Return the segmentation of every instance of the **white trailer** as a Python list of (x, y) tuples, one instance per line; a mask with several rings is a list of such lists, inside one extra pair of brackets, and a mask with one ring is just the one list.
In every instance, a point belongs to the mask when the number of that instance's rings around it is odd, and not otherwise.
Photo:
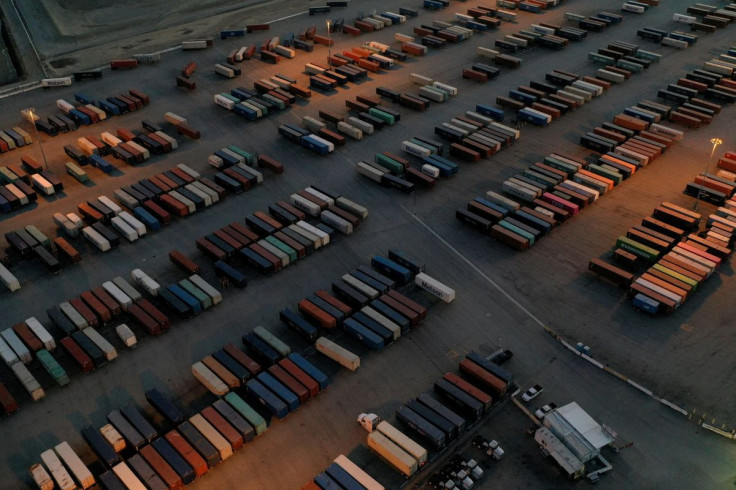
[(111, 219), (111, 223), (114, 228), (130, 242), (132, 242), (138, 239), (138, 233), (120, 217), (116, 216)]
[(32, 358), (31, 353), (14, 331), (10, 327), (0, 332), (0, 334), (5, 341), (12, 349), (18, 357), (19, 360), (25, 364), (31, 363)]
[(360, 359), (358, 356), (328, 339), (324, 337), (321, 337), (316, 340), (315, 345), (317, 350), (326, 356), (352, 371), (356, 371), (360, 365)]
[(435, 296), (436, 296), (446, 303), (452, 302), (455, 298), (455, 290), (449, 287), (424, 273), (421, 272), (415, 276), (415, 284), (421, 287)]
[(67, 441), (63, 441), (54, 447), (54, 450), (59, 457), (69, 469), (83, 489), (87, 489), (95, 485), (95, 479), (90, 471), (71, 447)]
[(200, 276), (198, 274), (194, 274), (189, 277), (189, 280), (211, 298), (213, 306), (219, 304), (222, 300), (222, 294)]
[(45, 346), (43, 347), (51, 353), (56, 347), (55, 340), (44, 326), (34, 317), (30, 317), (25, 320), (25, 323), (28, 327), (41, 342)]
[(116, 327), (116, 332), (118, 336), (123, 342), (127, 347), (132, 348), (136, 346), (137, 342), (135, 335), (126, 324), (121, 324)]
[(81, 331), (105, 354), (107, 361), (111, 361), (118, 356), (117, 350), (113, 347), (111, 343), (106, 340), (98, 331), (91, 327), (86, 328)]
[(133, 269), (131, 272), (131, 279), (139, 285), (144, 288), (147, 292), (153, 296), (157, 296), (160, 289), (160, 285), (154, 280), (150, 276), (140, 269)]
[(40, 455), (42, 461), (49, 470), (59, 488), (62, 490), (75, 490), (77, 487), (71, 476), (52, 449), (48, 449)]
[(213, 372), (202, 363), (199, 361), (192, 364), (191, 369), (192, 373), (196, 379), (206, 387), (209, 391), (218, 396), (224, 396), (229, 390), (228, 386)]
[(2, 264), (0, 264), (0, 279), (7, 288), (12, 292), (16, 291), (21, 288), (20, 284), (17, 278)]
[(87, 226), (82, 229), (82, 233), (84, 237), (99, 249), (100, 251), (105, 252), (110, 250), (111, 246), (108, 240), (106, 239), (99, 233), (90, 226)]

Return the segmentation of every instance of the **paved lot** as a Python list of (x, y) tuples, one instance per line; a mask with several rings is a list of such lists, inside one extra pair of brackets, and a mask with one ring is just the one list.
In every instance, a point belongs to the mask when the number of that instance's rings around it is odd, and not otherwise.
[[(103, 255), (86, 249), (82, 263), (53, 277), (31, 261), (13, 267), (24, 288), (13, 296), (0, 292), (4, 325), (10, 325), (119, 274), (139, 266), (166, 284), (183, 276), (165, 258), (173, 246), (208, 264), (195, 248), (194, 239), (314, 182), (336, 190), (370, 208), (370, 217), (358, 231), (272, 277), (264, 278), (247, 269), (251, 283), (245, 291), (226, 291), (223, 305), (192, 320), (177, 323), (169, 334), (148, 339), (101, 370), (83, 377), (65, 360), (73, 375), (71, 386), (61, 390), (39, 373), (49, 398), (34, 405), (17, 389), (13, 389), (24, 404), (19, 412), (0, 424), (0, 467), (11, 488), (26, 480), (26, 470), (44, 449), (65, 438), (90, 461), (94, 460), (79, 436), (79, 427), (103, 424), (105, 413), (131, 399), (152, 414), (142, 394), (153, 386), (176, 398), (179, 406), (195, 411), (214, 399), (188, 374), (191, 363), (260, 323), (284, 338), (296, 350), (312, 350), (277, 321), (277, 312), (391, 246), (407, 250), (427, 263), (428, 273), (457, 289), (458, 298), (452, 305), (436, 304), (420, 291), (411, 295), (431, 308), (425, 324), (380, 354), (364, 353), (354, 342), (343, 340), (363, 355), (360, 371), (348, 374), (318, 356), (310, 357), (334, 377), (331, 388), (284, 421), (275, 421), (267, 433), (196, 484), (194, 488), (295, 488), (321, 470), (340, 452), (350, 455), (392, 488), (401, 482), (362, 445), (366, 434), (354, 421), (357, 414), (368, 409), (389, 418), (397, 406), (430, 387), (446, 370), (453, 370), (467, 349), (490, 353), (503, 345), (516, 353), (509, 365), (522, 387), (539, 381), (547, 390), (535, 407), (554, 400), (559, 406), (573, 400), (619, 433), (620, 444), (635, 444), (610, 458), (615, 470), (603, 477), (604, 488), (731, 488), (733, 446), (611, 376), (576, 358), (551, 338), (519, 305), (574, 343), (580, 340), (591, 347), (593, 356), (672, 401), (728, 425), (734, 420), (733, 376), (731, 318), (734, 314), (732, 269), (727, 265), (673, 316), (652, 319), (634, 313), (619, 291), (585, 273), (588, 259), (608, 254), (618, 235), (646, 215), (661, 199), (691, 205), (680, 189), (705, 165), (711, 136), (723, 137), (725, 148), (733, 148), (734, 108), (725, 108), (712, 125), (690, 132), (674, 150), (525, 253), (517, 253), (474, 232), (454, 219), (454, 209), (488, 190), (500, 190), (501, 181), (553, 151), (583, 156), (589, 153), (577, 145), (578, 136), (641, 98), (655, 99), (656, 89), (733, 43), (732, 28), (702, 37), (696, 46), (680, 53), (634, 38), (641, 25), (675, 30), (670, 14), (684, 11), (687, 3), (672, 1), (556, 53), (537, 49), (522, 54), (523, 67), (480, 86), (460, 79), (460, 69), (475, 60), (475, 47), (539, 21), (539, 16), (520, 14), (520, 23), (448, 48), (330, 94), (314, 94), (309, 102), (251, 124), (212, 104), (212, 94), (279, 72), (306, 82), (302, 63), (325, 60), (324, 46), (273, 67), (254, 60), (243, 64), (245, 76), (233, 82), (216, 78), (208, 68), (241, 42), (225, 41), (202, 53), (169, 52), (161, 64), (113, 74), (106, 72), (103, 80), (51, 92), (38, 91), (3, 100), (2, 127), (18, 124), (18, 110), (33, 104), (43, 115), (55, 112), (54, 101), (80, 91), (97, 98), (137, 87), (149, 93), (153, 102), (144, 109), (67, 135), (43, 140), (52, 170), (61, 175), (65, 157), (61, 148), (78, 136), (124, 127), (137, 128), (142, 118), (162, 122), (164, 112), (174, 110), (204, 134), (199, 142), (179, 138), (180, 148), (141, 167), (119, 166), (119, 175), (108, 177), (90, 168), (94, 184), (86, 188), (65, 177), (66, 195), (0, 221), (1, 233), (31, 223), (52, 234), (52, 213), (74, 211), (77, 203), (183, 162), (207, 173), (206, 155), (228, 143), (277, 158), (287, 166), (284, 175), (267, 174), (263, 185), (138, 241)], [(353, 164), (380, 151), (399, 152), (399, 142), (412, 134), (431, 136), (434, 124), (470, 109), (554, 68), (587, 74), (595, 72), (585, 55), (615, 39), (665, 54), (663, 62), (544, 129), (524, 127), (518, 144), (477, 165), (463, 164), (458, 176), (409, 197), (381, 187), (355, 174)], [(277, 125), (316, 115), (319, 108), (343, 112), (345, 98), (373, 93), (378, 84), (408, 91), (411, 71), (459, 86), (460, 96), (421, 115), (404, 109), (398, 125), (348, 145), (327, 158), (317, 158), (277, 136)], [(509, 402), (480, 431), (498, 438), (508, 448), (505, 460), (491, 464), (492, 482), (512, 487), (559, 487), (568, 485), (524, 433), (530, 422)], [(418, 20), (351, 41), (336, 33), (336, 52), (369, 39), (386, 42), (428, 19), (448, 20), (462, 3), (437, 14), (422, 11)], [(562, 12), (591, 13), (611, 6), (609, 1), (567, 2), (544, 16), (545, 22), (562, 23)], [(189, 59), (198, 61), (197, 91), (180, 93), (173, 86), (173, 77)], [(324, 19), (302, 16), (274, 26), (271, 35), (279, 35)], [(344, 12), (345, 19), (369, 8), (360, 2)], [(19, 149), (1, 158), (19, 161)], [(26, 151), (41, 159), (37, 143)], [(8, 369), (1, 368), (0, 378), (8, 379)], [(369, 6), (387, 9), (388, 1)], [(499, 293), (502, 287), (514, 301)]]

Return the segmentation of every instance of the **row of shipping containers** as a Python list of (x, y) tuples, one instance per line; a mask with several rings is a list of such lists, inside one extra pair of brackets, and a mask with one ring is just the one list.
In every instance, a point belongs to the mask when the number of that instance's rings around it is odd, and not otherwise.
[(48, 134), (75, 130), (78, 126), (83, 125), (87, 126), (105, 120), (109, 117), (135, 111), (139, 109), (150, 102), (150, 96), (136, 89), (130, 89), (127, 94), (121, 94), (96, 100), (84, 94), (78, 93), (74, 95), (76, 101), (79, 105), (75, 105), (63, 99), (57, 99), (56, 104), (66, 117), (72, 121), (73, 125), (58, 123), (66, 123), (57, 116), (50, 117), (47, 124), (39, 119), (36, 123), (37, 128)]
[[(217, 274), (240, 287), (245, 287), (247, 281), (242, 273), (228, 263), (234, 259), (240, 259), (265, 274), (276, 272), (331, 242), (337, 231), (347, 235), (352, 233), (369, 214), (365, 208), (336, 193), (317, 186), (310, 186), (289, 196), (288, 202), (284, 200), (275, 202), (268, 207), (268, 213), (257, 211), (245, 218), (245, 224), (234, 222), (198, 239), (197, 247), (207, 255), (216, 260), (215, 267)], [(320, 222), (312, 224), (306, 221), (312, 218), (319, 218)]]
[(46, 197), (54, 195), (64, 189), (63, 181), (50, 171), (46, 169), (32, 157), (25, 155), (21, 159), (20, 165), (10, 163), (5, 166), (0, 167), (0, 181), (4, 183), (0, 185), (0, 212), (7, 213), (38, 202), (38, 193)]

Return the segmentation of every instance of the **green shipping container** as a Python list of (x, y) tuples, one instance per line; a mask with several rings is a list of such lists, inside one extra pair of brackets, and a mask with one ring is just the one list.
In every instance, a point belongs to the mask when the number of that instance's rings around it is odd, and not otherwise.
[(70, 381), (66, 372), (49, 352), (45, 349), (42, 349), (36, 352), (37, 358), (46, 370), (56, 381), (61, 386), (66, 386)]
[(550, 156), (544, 158), (543, 162), (548, 165), (554, 168), (565, 172), (569, 175), (573, 175), (577, 172), (578, 168), (574, 166), (560, 160), (554, 158)]
[(372, 107), (369, 110), (369, 114), (382, 120), (388, 125), (392, 125), (396, 122), (394, 116), (378, 109)]
[(380, 153), (375, 155), (374, 159), (375, 163), (376, 163), (387, 169), (391, 174), (399, 176), (403, 175), (404, 171), (403, 165), (388, 157)]
[(65, 166), (67, 173), (76, 179), (81, 183), (86, 183), (89, 179), (87, 173), (73, 162), (66, 162)]
[(629, 238), (624, 236), (621, 236), (617, 238), (616, 247), (627, 251), (650, 262), (653, 262), (657, 260), (660, 254), (658, 251), (650, 247), (644, 245)]
[(253, 166), (256, 162), (255, 156), (252, 154), (245, 151), (234, 145), (229, 145), (231, 146), (226, 147), (231, 151), (241, 156), (245, 159), (246, 163)]
[(285, 253), (289, 256), (290, 262), (295, 262), (298, 258), (297, 251), (290, 247), (283, 242), (272, 236), (268, 236), (264, 239)]
[(506, 222), (506, 220), (502, 220), (497, 223), (508, 230), (521, 236), (528, 239), (530, 246), (534, 244), (535, 239), (533, 235), (522, 229), (510, 223)]
[(17, 176), (11, 171), (6, 167), (0, 167), (0, 176), (4, 182), (9, 183), (13, 183), (19, 180), (18, 176)]
[(589, 171), (596, 174), (609, 179), (613, 180), (615, 185), (620, 184), (623, 179), (622, 175), (617, 172), (610, 171), (598, 165), (590, 164), (587, 169)]
[(283, 356), (286, 356), (291, 353), (291, 348), (286, 344), (268, 331), (264, 328), (260, 326), (256, 326), (252, 332), (260, 338)]
[(653, 268), (683, 282), (687, 283), (693, 287), (692, 291), (695, 292), (699, 283), (699, 282), (691, 278), (679, 273), (672, 270), (658, 263), (653, 266)]
[(39, 230), (33, 225), (25, 225), (25, 230), (35, 239), (45, 247), (49, 248), (51, 244), (50, 239)]
[(179, 280), (179, 285), (186, 291), (195, 297), (200, 303), (204, 309), (208, 309), (213, 306), (212, 301), (210, 296), (206, 294), (187, 279)]
[(224, 396), (225, 400), (241, 415), (254, 427), (256, 435), (260, 435), (267, 430), (267, 424), (265, 419), (260, 415), (240, 397), (235, 393), (231, 391)]

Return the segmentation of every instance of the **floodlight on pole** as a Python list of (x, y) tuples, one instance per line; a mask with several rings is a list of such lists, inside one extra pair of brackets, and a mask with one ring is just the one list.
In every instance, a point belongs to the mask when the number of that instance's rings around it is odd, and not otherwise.
[(43, 148), (42, 143), (38, 129), (35, 123), (40, 117), (35, 113), (35, 108), (30, 107), (21, 111), (22, 116), (30, 122), (34, 129), (35, 134), (41, 151), (45, 170), (49, 172), (49, 168), (46, 156)]
[[(709, 157), (707, 161), (705, 169), (705, 173), (707, 174), (711, 164), (712, 159), (714, 155), (716, 148), (723, 143), (721, 139), (717, 138), (713, 138), (709, 141), (713, 146)], [(700, 184), (697, 196), (693, 208), (694, 211), (697, 210), (700, 200), (702, 192), (704, 185)]]
[(332, 44), (331, 33), (331, 22), (328, 18), (326, 21), (327, 32), (328, 38), (328, 61), (329, 69), (332, 70), (332, 63), (331, 48)]

